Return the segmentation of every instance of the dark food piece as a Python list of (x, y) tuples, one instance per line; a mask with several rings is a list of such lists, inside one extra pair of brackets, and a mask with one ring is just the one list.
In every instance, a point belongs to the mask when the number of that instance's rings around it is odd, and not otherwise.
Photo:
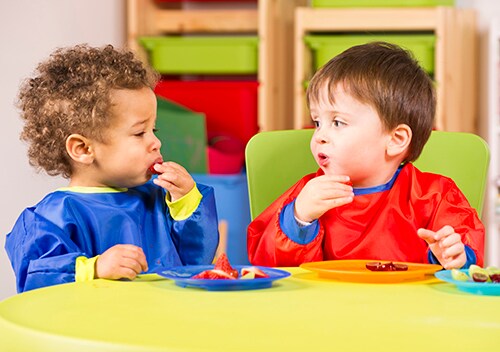
[(494, 283), (500, 283), (500, 274), (491, 274), (490, 277), (491, 281)]
[(375, 271), (407, 271), (409, 267), (405, 264), (401, 264), (390, 262), (386, 263), (376, 262), (370, 262), (365, 265), (368, 270)]
[(473, 281), (478, 282), (486, 282), (488, 279), (488, 275), (481, 273), (475, 272), (477, 273), (473, 273), (472, 277)]

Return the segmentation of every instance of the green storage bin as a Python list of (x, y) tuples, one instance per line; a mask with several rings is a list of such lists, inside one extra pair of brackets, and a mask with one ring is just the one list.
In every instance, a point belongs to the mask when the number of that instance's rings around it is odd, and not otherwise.
[(337, 35), (309, 35), (304, 37), (305, 42), (313, 52), (314, 68), (318, 69), (326, 63), (332, 58), (350, 47), (374, 41), (383, 41), (393, 43), (411, 51), (422, 67), (430, 74), (434, 74), (434, 65), (435, 57), (434, 53), (435, 43), (435, 34), (383, 34), (377, 35), (339, 34)]
[(140, 42), (150, 54), (151, 65), (159, 72), (163, 74), (256, 74), (258, 69), (258, 38), (254, 36), (229, 36), (207, 37), (185, 36), (187, 37), (140, 37)]
[(454, 6), (454, 0), (311, 0), (311, 6), (320, 8), (323, 7), (330, 7), (328, 8), (337, 7), (415, 7), (438, 6)]
[(178, 163), (184, 167), (190, 173), (208, 173), (207, 150), (207, 140), (205, 114), (194, 112), (180, 105), (157, 96), (157, 117), (156, 126), (157, 130), (156, 134), (162, 143), (161, 149), (161, 153), (165, 161), (173, 161)]

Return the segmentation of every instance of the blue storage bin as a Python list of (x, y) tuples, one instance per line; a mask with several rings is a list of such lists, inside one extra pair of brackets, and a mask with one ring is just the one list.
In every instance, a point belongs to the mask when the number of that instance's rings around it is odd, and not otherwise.
[(246, 174), (217, 175), (199, 174), (192, 174), (195, 182), (211, 186), (214, 188), (218, 217), (219, 221), (225, 220), (228, 226), (227, 233), (227, 248), (226, 252), (231, 264), (244, 265), (249, 264), (247, 252), (247, 228), (251, 220), (250, 215), (247, 180)]

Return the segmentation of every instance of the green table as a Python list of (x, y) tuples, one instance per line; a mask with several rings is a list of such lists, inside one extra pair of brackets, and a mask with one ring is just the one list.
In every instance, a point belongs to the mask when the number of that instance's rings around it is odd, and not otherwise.
[(500, 297), (471, 295), (457, 290), (454, 286), (431, 278), (418, 282), (399, 284), (376, 284), (350, 283), (317, 278), (315, 274), (299, 268), (285, 268), (293, 274), (288, 278), (278, 281), (269, 289), (245, 291), (219, 292), (177, 287), (172, 281), (149, 274), (135, 281), (119, 281), (97, 280), (86, 283), (73, 283), (36, 290), (17, 295), (0, 302), (0, 351), (7, 351), (167, 351), (443, 351), (500, 351)]

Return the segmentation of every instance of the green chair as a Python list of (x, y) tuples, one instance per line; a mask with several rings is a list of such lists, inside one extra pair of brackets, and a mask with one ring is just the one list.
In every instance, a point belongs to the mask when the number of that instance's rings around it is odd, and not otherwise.
[[(303, 176), (316, 171), (318, 167), (311, 154), (309, 145), (314, 129), (288, 130), (265, 132), (255, 135), (248, 143), (246, 147), (246, 162), (251, 219), (255, 218), (276, 199)], [(476, 135), (468, 133), (433, 131), (431, 136), (418, 160), (413, 164), (423, 171), (436, 173), (451, 177), (466, 196), (470, 203), (477, 211), (481, 217), (489, 163), (489, 148), (483, 139)]]
[(433, 131), (420, 156), (413, 164), (422, 171), (430, 172), (440, 174), (449, 177), (454, 180), (457, 185), (467, 198), (471, 206), (477, 210), (479, 216), (481, 216), (484, 203), (485, 190), (486, 188), (490, 155), (487, 143), (479, 136), (471, 133), (453, 132)]

